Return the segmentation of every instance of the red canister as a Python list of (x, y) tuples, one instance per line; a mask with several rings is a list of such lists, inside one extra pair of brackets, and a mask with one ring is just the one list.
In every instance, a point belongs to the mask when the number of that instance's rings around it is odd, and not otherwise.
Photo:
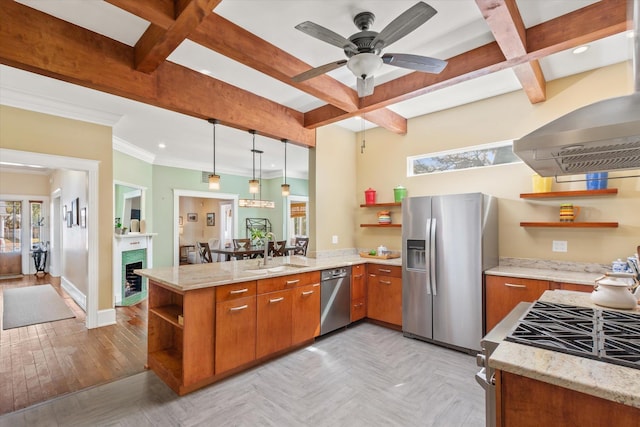
[(369, 187), (366, 191), (365, 189), (365, 203), (368, 204), (375, 204), (376, 202), (376, 191), (370, 188)]

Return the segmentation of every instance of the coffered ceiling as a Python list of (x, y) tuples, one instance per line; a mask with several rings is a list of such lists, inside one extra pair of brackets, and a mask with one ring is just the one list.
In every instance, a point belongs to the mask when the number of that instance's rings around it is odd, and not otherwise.
[[(251, 137), (246, 130), (257, 130), (256, 148), (263, 150), (264, 176), (282, 171), (284, 149), (280, 139), (290, 139), (288, 173), (304, 177), (306, 170), (306, 148), (315, 146), (315, 128), (334, 123), (353, 131), (379, 126), (400, 134), (407, 132), (407, 119), (515, 90), (524, 90), (532, 103), (545, 102), (547, 81), (627, 60), (631, 57), (627, 4), (626, 0), (427, 0), (438, 14), (384, 51), (435, 57), (449, 62), (441, 74), (422, 73), (386, 65), (376, 72), (374, 94), (360, 99), (356, 94), (354, 76), (346, 66), (298, 84), (290, 78), (308, 69), (346, 58), (341, 49), (316, 39), (293, 28), (302, 21), (312, 21), (346, 37), (359, 31), (351, 20), (358, 12), (371, 11), (376, 17), (371, 29), (378, 32), (417, 1), (413, 0), (106, 0), (0, 0), (3, 16), (0, 23), (0, 103), (111, 125), (118, 144), (156, 163), (211, 171), (212, 129), (205, 119), (215, 117), (223, 123), (217, 127), (217, 164), (220, 172), (247, 174), (251, 167)], [(586, 44), (591, 48), (580, 56), (572, 53), (573, 48)]]

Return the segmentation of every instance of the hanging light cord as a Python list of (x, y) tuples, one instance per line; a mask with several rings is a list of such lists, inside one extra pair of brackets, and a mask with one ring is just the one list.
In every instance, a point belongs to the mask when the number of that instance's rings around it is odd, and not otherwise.
[(366, 133), (365, 120), (365, 115), (364, 112), (361, 118), (362, 124), (361, 130), (362, 128), (362, 135), (361, 150), (361, 154), (365, 153), (364, 152), (365, 146)]
[(253, 137), (253, 144), (252, 148), (253, 158), (253, 180), (255, 180), (255, 131), (251, 130), (248, 132), (252, 133)]
[(213, 120), (215, 121), (212, 121), (213, 125), (213, 175), (216, 175), (216, 125), (217, 121)]
[(287, 181), (287, 177), (286, 172), (287, 172), (286, 168), (287, 164), (287, 141), (288, 140), (284, 139), (282, 141), (284, 144), (285, 149), (284, 152), (284, 166), (285, 164), (284, 171), (284, 182), (286, 185)]

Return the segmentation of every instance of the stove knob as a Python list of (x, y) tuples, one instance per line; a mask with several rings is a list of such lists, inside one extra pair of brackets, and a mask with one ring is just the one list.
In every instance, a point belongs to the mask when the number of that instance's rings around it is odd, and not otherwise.
[(478, 353), (476, 356), (476, 363), (478, 367), (486, 367), (486, 356), (482, 353)]

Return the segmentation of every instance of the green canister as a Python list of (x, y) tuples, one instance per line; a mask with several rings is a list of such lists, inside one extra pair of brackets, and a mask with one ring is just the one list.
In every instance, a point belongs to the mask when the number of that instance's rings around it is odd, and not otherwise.
[(400, 186), (395, 187), (394, 190), (394, 198), (396, 203), (400, 203), (407, 195), (407, 190), (405, 187), (398, 185)]

